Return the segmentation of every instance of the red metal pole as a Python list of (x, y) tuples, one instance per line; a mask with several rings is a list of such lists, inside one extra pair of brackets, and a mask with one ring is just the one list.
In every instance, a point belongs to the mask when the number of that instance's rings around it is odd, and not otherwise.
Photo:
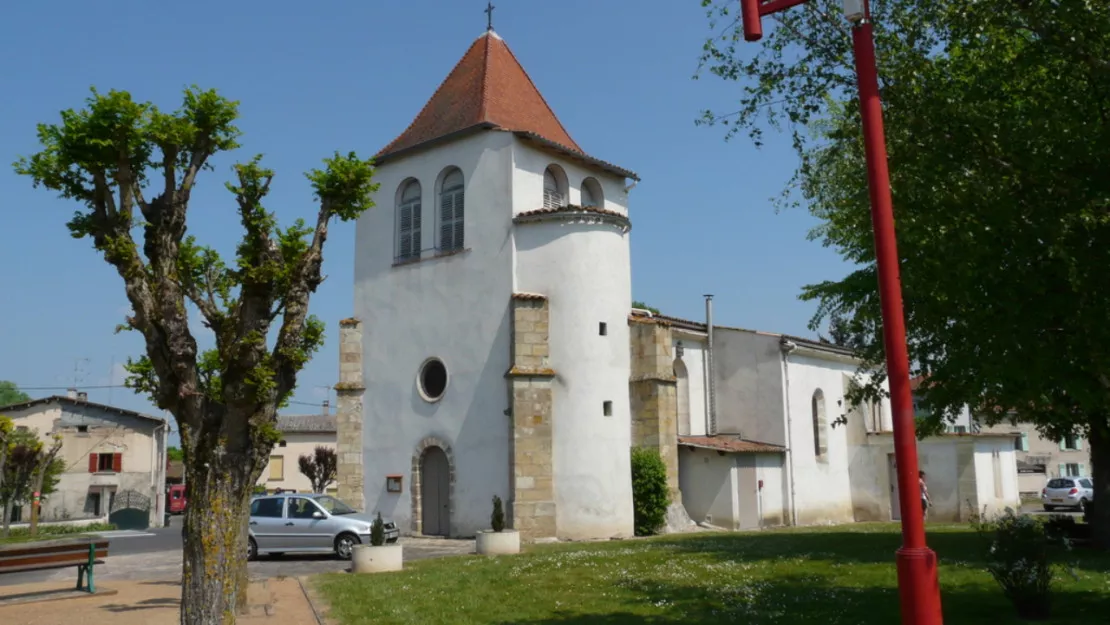
[(903, 544), (895, 553), (903, 625), (939, 625), (943, 623), (935, 552), (926, 546), (922, 505), (919, 497), (912, 496), (919, 491), (916, 441), (909, 373), (909, 364), (890, 185), (872, 28), (869, 18), (853, 26), (852, 32), (864, 136), (882, 315), (885, 352), (891, 398)]

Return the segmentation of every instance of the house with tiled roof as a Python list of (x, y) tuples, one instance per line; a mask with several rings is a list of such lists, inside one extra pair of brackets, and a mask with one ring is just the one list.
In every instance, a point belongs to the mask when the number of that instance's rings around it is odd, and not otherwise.
[[(267, 466), (260, 476), (257, 485), (272, 493), (279, 489), (285, 492), (313, 492), (311, 481), (299, 470), (299, 456), (313, 456), (316, 447), (320, 446), (335, 450), (337, 442), (336, 436), (337, 428), (336, 416), (330, 413), (329, 402), (324, 402), (322, 412), (317, 414), (285, 415), (278, 415), (276, 427), (280, 434), (280, 438), (273, 448)], [(333, 483), (325, 488), (325, 492), (333, 494), (337, 492), (337, 485)]]

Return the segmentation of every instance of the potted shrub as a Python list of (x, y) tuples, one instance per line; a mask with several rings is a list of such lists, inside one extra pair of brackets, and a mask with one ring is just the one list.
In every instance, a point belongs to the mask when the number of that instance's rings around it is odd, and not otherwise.
[(403, 552), (401, 543), (391, 544), (385, 544), (384, 522), (379, 511), (371, 527), (371, 545), (354, 545), (352, 556), (352, 571), (356, 573), (370, 573), (403, 570)]
[(520, 547), (519, 531), (512, 529), (506, 529), (503, 508), (501, 498), (495, 495), (493, 499), (493, 511), (491, 517), (491, 530), (483, 530), (478, 532), (476, 539), (476, 550), (478, 554), (491, 555), (506, 555), (519, 553)]

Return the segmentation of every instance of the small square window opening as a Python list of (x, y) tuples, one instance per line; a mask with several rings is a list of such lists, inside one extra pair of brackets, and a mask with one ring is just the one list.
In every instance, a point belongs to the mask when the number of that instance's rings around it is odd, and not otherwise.
[(605, 322), (600, 322), (599, 325), (599, 335), (602, 336), (606, 336), (607, 334), (607, 323)]
[(603, 401), (603, 414), (608, 417), (612, 415), (612, 401)]

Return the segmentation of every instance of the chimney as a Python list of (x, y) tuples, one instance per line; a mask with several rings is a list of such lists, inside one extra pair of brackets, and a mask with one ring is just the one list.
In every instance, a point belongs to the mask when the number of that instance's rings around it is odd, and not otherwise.
[(322, 405), (322, 415), (330, 415), (330, 400), (323, 400)]
[(77, 389), (72, 387), (67, 389), (67, 397), (70, 399), (77, 399), (78, 395)]
[(77, 392), (76, 395), (77, 395), (76, 399), (79, 401), (86, 402), (88, 401), (87, 394), (87, 392)]
[(708, 421), (706, 430), (708, 435), (712, 436), (717, 434), (716, 393), (716, 373), (714, 361), (714, 336), (712, 294), (705, 294), (705, 310), (707, 333), (707, 341), (706, 358), (708, 382), (707, 386), (708, 402), (707, 413)]

